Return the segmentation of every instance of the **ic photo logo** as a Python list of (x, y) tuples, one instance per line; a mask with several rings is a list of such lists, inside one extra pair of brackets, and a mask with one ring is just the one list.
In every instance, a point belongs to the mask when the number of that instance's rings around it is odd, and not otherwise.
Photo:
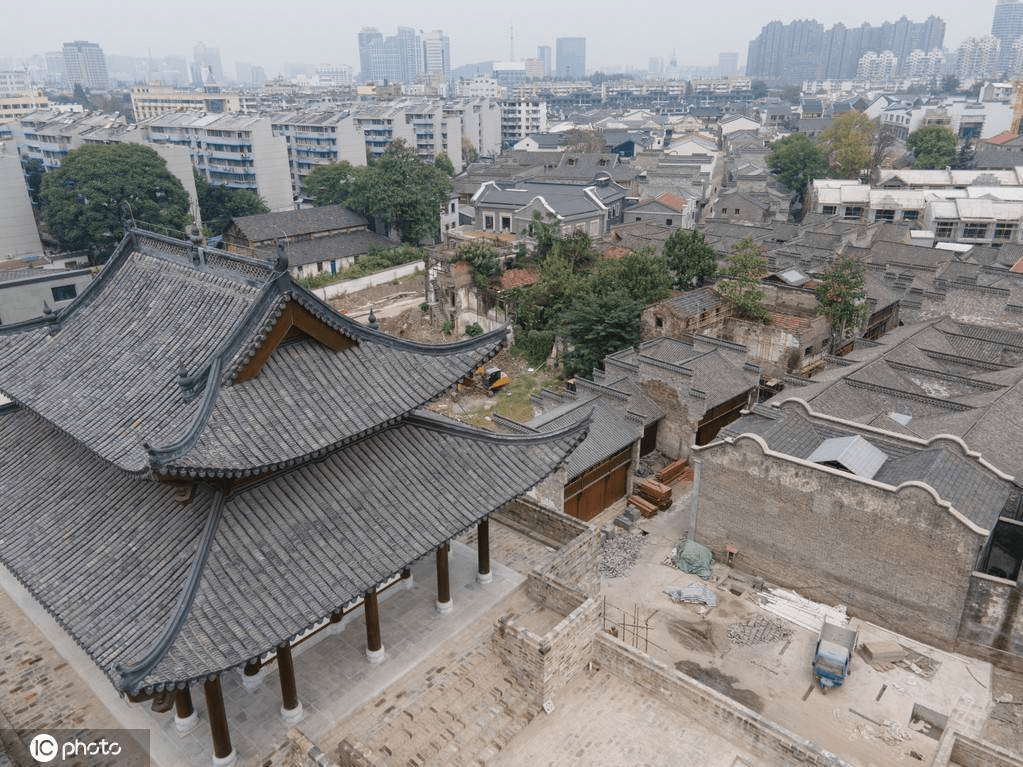
[[(149, 733), (145, 730), (101, 729), (72, 730), (67, 729), (51, 729), (47, 731), (23, 732), (22, 737), (14, 736), (27, 746), (28, 756), (35, 765), (90, 767), (148, 767), (150, 763), (149, 754)], [(0, 754), (3, 750), (2, 742), (8, 742), (13, 732), (5, 730), (0, 733)]]

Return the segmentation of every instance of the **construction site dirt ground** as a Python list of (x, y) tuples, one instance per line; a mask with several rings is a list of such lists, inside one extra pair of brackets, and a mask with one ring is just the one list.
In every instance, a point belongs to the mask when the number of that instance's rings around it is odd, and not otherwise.
[[(642, 539), (637, 560), (624, 577), (602, 579), (606, 628), (665, 664), (682, 671), (854, 764), (880, 766), (903, 762), (929, 764), (937, 748), (940, 730), (913, 722), (915, 705), (949, 716), (957, 708), (987, 717), (971, 735), (988, 737), (1018, 751), (1023, 735), (990, 718), (994, 708), (992, 667), (987, 663), (931, 648), (853, 617), (849, 626), (859, 631), (859, 642), (892, 641), (931, 660), (938, 669), (930, 679), (900, 666), (878, 671), (856, 654), (846, 684), (825, 694), (813, 683), (811, 660), (818, 635), (774, 615), (755, 603), (754, 579), (717, 562), (709, 584), (718, 600), (716, 607), (674, 602), (665, 592), (703, 581), (666, 562), (684, 534), (689, 484), (676, 484), (673, 509), (639, 521), (632, 532), (617, 531), (621, 535), (638, 535)], [(749, 636), (754, 623), (764, 641), (737, 643), (728, 635)], [(1004, 688), (1019, 682), (1015, 676), (1001, 674), (999, 684)], [(617, 508), (594, 521), (605, 524), (611, 520)]]

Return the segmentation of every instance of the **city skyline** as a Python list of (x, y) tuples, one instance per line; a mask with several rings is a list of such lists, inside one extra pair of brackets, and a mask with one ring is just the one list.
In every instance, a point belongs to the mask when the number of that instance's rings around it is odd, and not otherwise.
[[(98, 43), (107, 55), (152, 56), (184, 55), (190, 58), (193, 47), (199, 41), (220, 49), (226, 77), (232, 75), (237, 61), (261, 64), (273, 75), (288, 64), (342, 64), (359, 71), (358, 32), (364, 27), (376, 27), (385, 35), (393, 35), (399, 25), (427, 32), (438, 29), (450, 38), (451, 68), (489, 60), (519, 59), (535, 56), (539, 45), (554, 45), (558, 37), (586, 37), (586, 61), (588, 70), (645, 69), (652, 56), (690, 66), (715, 66), (719, 52), (738, 52), (740, 67), (745, 65), (748, 45), (768, 22), (815, 18), (827, 27), (839, 22), (848, 26), (896, 20), (904, 15), (917, 22), (932, 14), (947, 21), (946, 47), (953, 49), (967, 37), (989, 34), (996, 2), (989, 0), (981, 11), (948, 1), (922, 7), (895, 7), (877, 0), (866, 0), (853, 9), (825, 7), (802, 0), (781, 0), (769, 6), (749, 4), (749, 13), (735, 13), (734, 7), (695, 8), (679, 13), (678, 24), (665, 24), (662, 15), (629, 18), (632, 34), (622, 35), (620, 23), (611, 23), (620, 6), (600, 1), (588, 4), (586, 14), (551, 7), (532, 0), (524, 0), (508, 13), (489, 16), (489, 29), (481, 33), (479, 19), (457, 6), (442, 6), (426, 12), (404, 0), (355, 14), (329, 10), (305, 0), (295, 0), (282, 15), (292, 21), (316, 21), (289, 25), (300, 32), (283, 40), (271, 6), (254, 11), (252, 5), (232, 1), (211, 6), (188, 0), (172, 5), (116, 0), (100, 5), (93, 0), (77, 4), (44, 0), (36, 5), (11, 8), (0, 31), (0, 59), (19, 58), (59, 50), (64, 42), (80, 39)], [(44, 16), (47, 24), (35, 23)]]

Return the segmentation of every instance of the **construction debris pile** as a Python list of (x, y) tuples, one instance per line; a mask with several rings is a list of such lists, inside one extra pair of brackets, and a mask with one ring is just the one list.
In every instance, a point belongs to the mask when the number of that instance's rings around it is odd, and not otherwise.
[(741, 623), (734, 623), (728, 626), (728, 637), (733, 644), (744, 646), (756, 645), (790, 639), (794, 631), (781, 621), (758, 615), (754, 619)]
[(819, 633), (825, 621), (834, 625), (841, 626), (847, 625), (849, 620), (844, 605), (830, 606), (809, 600), (792, 591), (778, 588), (774, 588), (759, 593), (755, 599), (764, 609), (790, 622), (815, 633)]
[(677, 588), (664, 591), (675, 603), (683, 603), (687, 602), (703, 604), (714, 608), (717, 604), (717, 598), (713, 591), (706, 585), (693, 582), (682, 588)]
[(599, 572), (602, 577), (615, 578), (626, 576), (637, 561), (645, 539), (644, 535), (625, 534), (606, 537), (603, 542), (602, 549), (602, 556), (599, 566)]

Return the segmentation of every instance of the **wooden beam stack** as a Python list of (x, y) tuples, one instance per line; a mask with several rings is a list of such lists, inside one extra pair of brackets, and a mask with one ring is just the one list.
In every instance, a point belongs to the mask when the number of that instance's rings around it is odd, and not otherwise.
[(682, 458), (662, 468), (656, 475), (656, 479), (660, 482), (666, 484), (673, 482), (684, 474), (688, 467), (688, 459)]
[(668, 509), (672, 504), (672, 489), (667, 485), (652, 479), (646, 479), (641, 482), (638, 487), (640, 496), (645, 500), (662, 510)]

